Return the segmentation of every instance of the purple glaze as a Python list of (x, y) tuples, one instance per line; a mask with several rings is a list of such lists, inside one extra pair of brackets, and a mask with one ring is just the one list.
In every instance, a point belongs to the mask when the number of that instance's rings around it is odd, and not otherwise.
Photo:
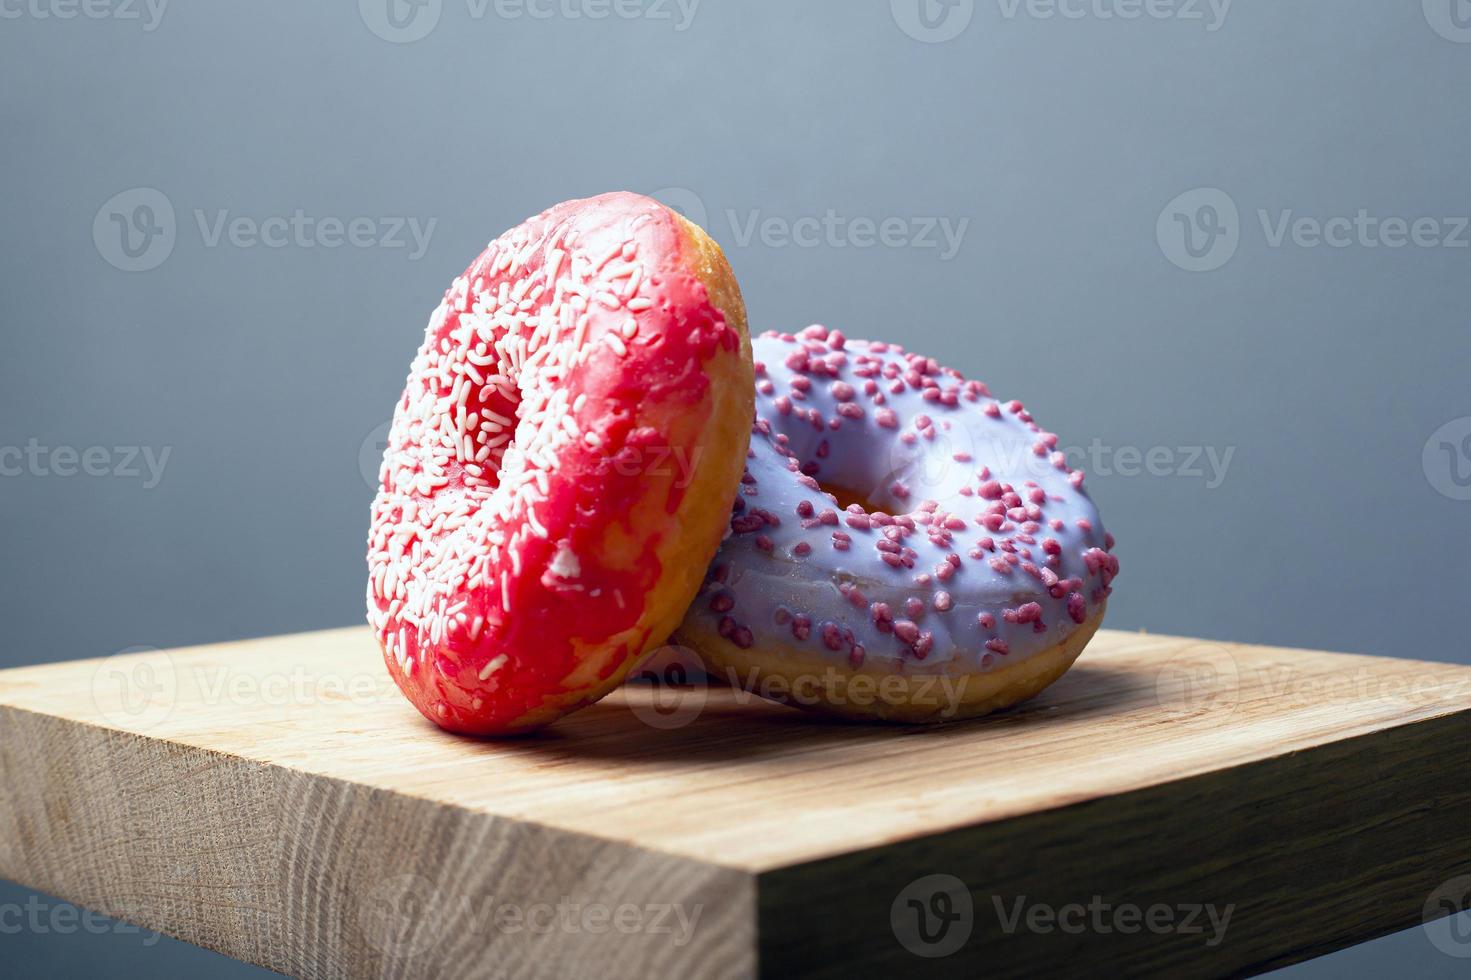
[[(757, 417), (729, 532), (685, 621), (710, 626), (741, 648), (798, 643), (844, 664), (959, 664), (968, 671), (986, 671), (1014, 663), (1060, 642), (1106, 598), (1119, 565), (1079, 471), (1068, 468), (1053, 434), (1042, 431), (1019, 401), (998, 402), (984, 385), (892, 344), (852, 340), (816, 325), (796, 335), (769, 332), (755, 339)], [(842, 509), (824, 487), (840, 487), (870, 502)]]

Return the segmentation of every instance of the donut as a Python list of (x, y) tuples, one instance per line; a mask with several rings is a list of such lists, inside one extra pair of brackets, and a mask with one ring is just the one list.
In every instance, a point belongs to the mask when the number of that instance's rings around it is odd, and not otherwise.
[(392, 677), (417, 709), (447, 731), (491, 735), (530, 731), (603, 696), (677, 625), (723, 535), (742, 470), (753, 410), (754, 382), (744, 305), (721, 249), (700, 229), (656, 201), (627, 192), (558, 204), (495, 239), (450, 286), (432, 315), (393, 417), (370, 515), (367, 613)]
[(799, 333), (765, 333), (754, 341), (757, 414), (728, 534), (676, 636), (676, 642), (694, 651), (716, 676), (774, 700), (858, 718), (927, 723), (981, 715), (1034, 696), (1068, 669), (1101, 623), (1118, 565), (1111, 537), (1053, 434), (1043, 430), (1019, 401), (998, 401), (984, 384), (897, 345), (848, 339), (839, 331), (813, 325)]

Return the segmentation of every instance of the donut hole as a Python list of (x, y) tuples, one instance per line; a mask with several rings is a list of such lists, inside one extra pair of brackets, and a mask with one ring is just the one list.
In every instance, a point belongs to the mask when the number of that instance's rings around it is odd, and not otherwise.
[(876, 500), (872, 494), (855, 490), (835, 484), (819, 480), (820, 489), (835, 499), (840, 510), (846, 510), (855, 503), (866, 513), (883, 512), (887, 510), (882, 501)]
[(462, 439), (469, 434), (469, 445), (461, 448), (457, 458), (466, 474), (468, 484), (486, 490), (494, 490), (499, 486), (506, 454), (515, 443), (517, 430), (524, 412), (522, 394), (515, 378), (497, 384), (484, 386), (468, 397), (464, 407), (466, 426), (457, 429), (455, 438)]

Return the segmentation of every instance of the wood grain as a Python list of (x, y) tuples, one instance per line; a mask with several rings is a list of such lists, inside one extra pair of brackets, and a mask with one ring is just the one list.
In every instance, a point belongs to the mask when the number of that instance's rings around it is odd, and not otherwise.
[[(1254, 972), (1415, 924), (1436, 885), (1471, 870), (1471, 668), (1102, 631), (1073, 672), (1035, 701), (994, 718), (936, 729), (859, 726), (777, 707), (728, 688), (633, 686), (535, 736), (499, 741), (458, 739), (433, 729), (391, 688), (367, 629), (351, 629), (0, 671), (0, 876), (279, 971), (301, 976), (685, 976), (836, 975), (863, 963), (905, 973), (1023, 975), (1083, 962), (1118, 973), (1228, 975)], [(954, 953), (914, 937), (919, 913), (941, 912), (927, 875), (959, 880), (972, 909)], [(1174, 911), (1170, 928), (1121, 931), (1118, 915), (1157, 906)], [(1180, 927), (1190, 905), (1232, 910), (1220, 935)], [(1076, 931), (1045, 918), (1089, 903), (1104, 910)]]

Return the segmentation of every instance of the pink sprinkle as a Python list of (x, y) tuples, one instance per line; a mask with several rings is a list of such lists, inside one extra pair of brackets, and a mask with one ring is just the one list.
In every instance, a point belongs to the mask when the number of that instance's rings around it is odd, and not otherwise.
[(830, 391), (834, 399), (840, 402), (844, 402), (851, 401), (855, 395), (855, 389), (848, 383), (842, 381), (838, 381), (831, 384)]
[(737, 534), (745, 534), (759, 530), (765, 526), (765, 520), (757, 514), (752, 513), (739, 516), (731, 520), (731, 530)]
[(1077, 592), (1068, 593), (1067, 602), (1067, 612), (1074, 622), (1080, 624), (1086, 620), (1086, 602), (1083, 596)]
[(860, 419), (864, 417), (865, 413), (864, 409), (858, 404), (851, 402), (845, 402), (838, 405), (836, 410), (839, 415), (845, 418), (852, 419)]
[(1042, 612), (1040, 605), (1035, 602), (1029, 602), (1017, 608), (1017, 622), (1022, 623), (1033, 622), (1040, 619)]
[(898, 422), (896, 413), (892, 409), (882, 408), (875, 412), (875, 419), (878, 425), (884, 428), (894, 429), (898, 428)]
[(985, 643), (986, 648), (998, 654), (1005, 655), (1009, 653), (1009, 647), (1007, 643), (999, 638), (992, 638)]
[(893, 622), (893, 633), (902, 641), (911, 645), (919, 638), (920, 630), (913, 621), (901, 619)]
[(995, 625), (995, 618), (991, 613), (983, 612), (977, 616), (978, 623), (982, 628), (987, 630), (994, 629)]
[(952, 596), (947, 591), (941, 591), (935, 594), (933, 603), (936, 610), (942, 612), (948, 611), (952, 608), (953, 602)]
[(1048, 554), (1057, 555), (1061, 553), (1061, 544), (1054, 538), (1049, 537), (1042, 540), (1042, 550)]

